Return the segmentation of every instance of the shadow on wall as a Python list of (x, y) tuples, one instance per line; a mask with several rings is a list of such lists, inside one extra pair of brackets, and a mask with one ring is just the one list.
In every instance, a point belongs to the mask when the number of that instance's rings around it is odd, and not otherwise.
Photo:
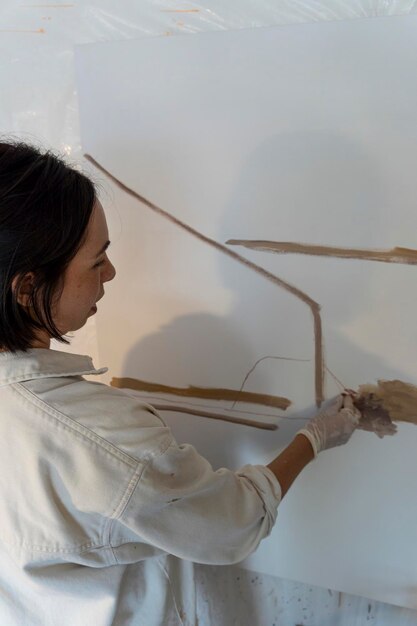
[[(300, 335), (310, 363), (264, 360), (247, 382), (251, 391), (268, 390), (293, 400), (300, 390), (312, 389), (313, 336), (311, 314), (306, 305), (249, 269), (216, 250), (210, 250), (217, 260), (222, 281), (234, 295), (234, 308), (226, 318), (207, 314), (195, 314), (178, 317), (137, 344), (126, 357), (125, 372), (135, 372), (136, 377), (172, 386), (190, 384), (214, 388), (227, 386), (238, 390), (245, 376), (259, 359), (266, 356), (293, 356), (292, 346), (300, 343)], [(264, 144), (247, 161), (228, 206), (217, 238), (222, 244), (229, 238), (289, 239), (313, 243), (359, 247), (378, 246), (378, 225), (386, 197), (383, 179), (356, 146), (328, 133), (298, 133), (278, 136)], [(281, 256), (242, 249), (243, 255), (309, 294), (321, 304), (327, 362), (339, 365), (337, 374), (349, 388), (380, 378), (402, 378), (405, 372), (389, 365), (389, 354), (386, 361), (353, 343), (339, 329), (367, 311), (372, 304), (372, 280), (390, 273), (383, 264), (349, 260)], [(289, 420), (282, 420), (277, 434), (257, 432), (246, 427), (225, 424), (198, 417), (173, 413), (166, 417), (179, 440), (192, 442), (217, 466), (237, 467), (244, 462), (261, 462), (287, 443), (302, 423), (297, 417), (314, 413), (314, 397), (311, 392), (310, 397)], [(244, 407), (240, 404), (235, 408), (242, 411), (250, 409), (257, 414), (267, 414), (266, 407)], [(334, 396), (340, 390), (330, 381), (325, 390)]]
[[(233, 388), (239, 389), (245, 370), (240, 364), (255, 363), (256, 357), (231, 318), (202, 314), (178, 317), (138, 343), (129, 351), (123, 367), (126, 372), (135, 372), (136, 377), (155, 381), (168, 385), (183, 384), (184, 379), (193, 384), (198, 381), (208, 388), (220, 388), (225, 380), (231, 381), (230, 372), (235, 372)], [(281, 430), (273, 432), (260, 430), (201, 417), (169, 412), (160, 412), (171, 427), (178, 441), (191, 443), (217, 467), (237, 468), (249, 460), (244, 455), (255, 457), (278, 447), (282, 434)], [(207, 407), (211, 406), (216, 410), (224, 406), (223, 414), (232, 406), (232, 402), (220, 402), (189, 398), (185, 399), (174, 398), (167, 400), (167, 395), (150, 394), (140, 394), (152, 404), (170, 403), (174, 400), (185, 406)], [(246, 417), (245, 411), (251, 411), (265, 421), (276, 422), (276, 416), (284, 413), (265, 406), (243, 406), (239, 402), (232, 413)], [(303, 421), (295, 420), (291, 425), (299, 428)]]

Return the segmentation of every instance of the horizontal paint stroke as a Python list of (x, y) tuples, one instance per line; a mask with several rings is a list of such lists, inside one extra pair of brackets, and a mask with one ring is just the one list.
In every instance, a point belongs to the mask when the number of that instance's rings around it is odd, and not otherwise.
[(238, 240), (232, 239), (225, 242), (229, 245), (239, 245), (251, 249), (276, 253), (279, 254), (299, 254), (363, 260), (390, 263), (410, 264), (411, 265), (417, 264), (417, 250), (399, 247), (396, 247), (390, 250), (376, 250), (347, 248), (302, 244), (290, 242), (280, 242), (261, 240)]
[(252, 427), (265, 430), (278, 430), (278, 425), (272, 423), (255, 421), (244, 418), (240, 418), (219, 413), (205, 411), (207, 410), (194, 409), (187, 407), (172, 405), (167, 405), (153, 404), (152, 406), (159, 411), (167, 411), (183, 413), (194, 415), (201, 417), (209, 418)]
[(288, 399), (283, 397), (221, 388), (207, 388), (190, 386), (186, 388), (168, 386), (132, 378), (113, 378), (110, 384), (114, 387), (121, 388), (129, 388), (138, 391), (154, 393), (161, 393), (184, 397), (201, 398), (213, 400), (237, 401), (278, 408), (285, 410), (289, 407), (291, 403)]

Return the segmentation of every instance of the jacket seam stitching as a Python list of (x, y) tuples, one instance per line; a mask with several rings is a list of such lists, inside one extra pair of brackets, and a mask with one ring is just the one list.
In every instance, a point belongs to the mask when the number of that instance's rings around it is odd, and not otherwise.
[(176, 612), (179, 619), (182, 625), (186, 624), (185, 623), (183, 619), (177, 603), (177, 599), (168, 573), (166, 569), (162, 563), (158, 560), (157, 559), (157, 563), (159, 567), (163, 572), (167, 580), (167, 582), (171, 595)]
[(78, 424), (75, 420), (49, 405), (30, 390), (24, 387), (23, 383), (14, 383), (11, 386), (16, 392), (36, 406), (43, 409), (48, 416), (56, 419), (65, 427), (81, 436), (83, 438), (90, 441), (120, 460), (124, 462), (131, 467), (135, 467), (142, 462), (132, 457), (95, 433), (82, 424)]
[(54, 548), (37, 544), (33, 544), (25, 541), (21, 541), (19, 542), (10, 542), (9, 545), (21, 548), (28, 549), (33, 551), (40, 552), (51, 554), (71, 554), (75, 553), (79, 554), (92, 551), (107, 549), (110, 547), (102, 543), (98, 544), (93, 543), (89, 543), (63, 548), (58, 547)]
[[(120, 510), (118, 514), (111, 517), (110, 520), (108, 532), (109, 544), (111, 548), (116, 564), (120, 563), (119, 562), (114, 551), (115, 546), (112, 545), (111, 536), (112, 532), (115, 521), (120, 520), (126, 509), (134, 493), (137, 488), (142, 477), (144, 472), (153, 459), (148, 459), (147, 462), (142, 465), (140, 472), (138, 471), (134, 481), (133, 477), (123, 497), (119, 506)], [(168, 449), (172, 445), (173, 441), (172, 435), (167, 445), (160, 453), (158, 456), (162, 456)], [(130, 492), (127, 497), (127, 493), (131, 484), (133, 485)], [(126, 501), (122, 507), (123, 498), (126, 498)]]
[(55, 373), (57, 372), (50, 372), (32, 373), (25, 376), (20, 375), (4, 379), (0, 383), (0, 387), (11, 385), (21, 382), (26, 382), (32, 380), (37, 380), (54, 377), (53, 378), (71, 377), (89, 375), (93, 375), (95, 374), (100, 375), (105, 372), (103, 372), (100, 370), (81, 370), (83, 371), (76, 372), (72, 371)]
[(137, 468), (130, 480), (122, 496), (118, 505), (115, 509), (113, 513), (106, 522), (103, 534), (105, 537), (105, 542), (110, 548), (113, 558), (114, 563), (117, 565), (118, 561), (114, 551), (114, 546), (112, 545), (111, 538), (112, 528), (115, 520), (119, 518), (123, 513), (133, 493), (143, 471), (145, 467), (143, 464)]
[[(102, 542), (98, 545), (89, 543), (69, 548), (50, 548), (24, 542), (16, 544), (33, 550), (51, 553), (60, 553), (83, 552), (93, 549), (110, 549), (113, 556), (113, 563), (118, 563), (111, 541), (111, 535), (114, 522), (122, 516), (128, 505), (145, 469), (153, 459), (140, 460), (130, 456), (83, 425), (78, 423), (64, 413), (49, 405), (21, 383), (17, 382), (10, 385), (13, 390), (33, 405), (43, 410), (47, 417), (55, 419), (65, 428), (85, 441), (90, 442), (133, 469), (133, 473), (117, 505), (109, 516), (105, 516), (105, 520), (102, 529)], [(172, 434), (170, 433), (169, 439), (166, 445), (158, 450), (157, 456), (163, 455), (172, 444), (173, 440)]]

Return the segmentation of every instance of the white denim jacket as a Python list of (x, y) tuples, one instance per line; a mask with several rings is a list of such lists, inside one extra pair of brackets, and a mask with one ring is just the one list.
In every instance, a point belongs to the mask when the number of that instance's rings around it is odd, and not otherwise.
[(167, 426), (153, 408), (120, 390), (84, 379), (83, 375), (104, 373), (105, 369), (95, 370), (90, 358), (52, 350), (33, 349), (26, 353), (0, 353), (0, 626), (195, 626), (195, 608), (192, 563), (228, 564), (240, 561), (255, 549), (262, 538), (268, 535), (274, 523), (281, 494), (279, 483), (271, 472), (263, 466), (246, 466), (236, 473), (223, 468), (217, 471), (189, 445), (178, 445)]

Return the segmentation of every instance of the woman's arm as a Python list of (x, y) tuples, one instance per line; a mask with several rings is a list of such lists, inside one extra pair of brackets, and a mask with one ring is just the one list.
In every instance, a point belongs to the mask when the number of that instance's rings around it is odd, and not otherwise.
[(281, 497), (283, 497), (299, 474), (310, 461), (314, 459), (314, 454), (312, 446), (305, 436), (298, 434), (295, 438), (280, 455), (269, 464), (267, 466), (275, 475), (281, 487)]
[(267, 466), (273, 472), (281, 486), (281, 498), (285, 495), (295, 479), (307, 464), (316, 457), (320, 451), (344, 444), (349, 440), (357, 425), (360, 415), (359, 411), (354, 407), (352, 399), (348, 394), (338, 397), (330, 407), (317, 415), (297, 434), (295, 438), (283, 452)]

